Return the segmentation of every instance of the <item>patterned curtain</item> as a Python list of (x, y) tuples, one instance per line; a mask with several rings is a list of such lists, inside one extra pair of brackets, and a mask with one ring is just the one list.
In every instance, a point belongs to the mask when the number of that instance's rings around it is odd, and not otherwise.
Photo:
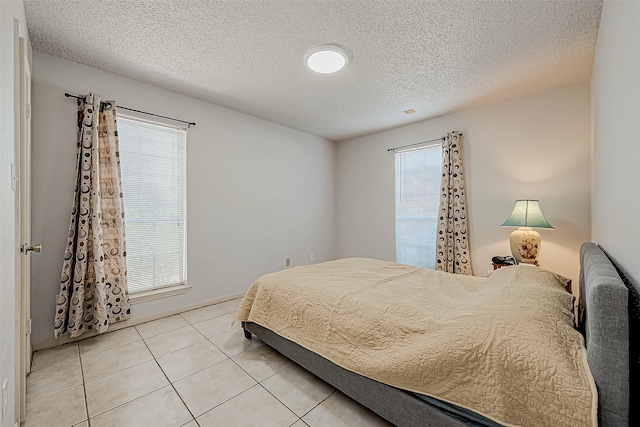
[(99, 95), (90, 92), (78, 109), (78, 134), (77, 177), (68, 238), (63, 264), (60, 289), (57, 299), (54, 332), (57, 338), (69, 332), (71, 337), (76, 337), (87, 331), (94, 330), (101, 333), (107, 330), (109, 324), (130, 318), (130, 308), (127, 287), (126, 253), (124, 227), (124, 214), (120, 175), (119, 153), (116, 120), (116, 107), (113, 101), (101, 103)]
[(454, 131), (447, 134), (443, 143), (443, 158), (440, 205), (437, 232), (436, 269), (447, 272), (461, 274), (472, 275), (467, 223), (466, 202), (464, 188), (464, 178), (461, 151), (460, 136), (458, 132)]

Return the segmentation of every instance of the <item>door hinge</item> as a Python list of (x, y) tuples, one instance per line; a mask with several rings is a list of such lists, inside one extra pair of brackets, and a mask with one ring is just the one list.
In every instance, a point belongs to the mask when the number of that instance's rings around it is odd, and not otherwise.
[(26, 322), (26, 333), (27, 335), (31, 334), (32, 328), (32, 321), (29, 317)]
[(16, 167), (15, 167), (14, 163), (11, 163), (11, 189), (16, 192), (18, 180), (17, 175)]
[(31, 119), (31, 104), (27, 104), (27, 109), (26, 113), (27, 115), (27, 119)]

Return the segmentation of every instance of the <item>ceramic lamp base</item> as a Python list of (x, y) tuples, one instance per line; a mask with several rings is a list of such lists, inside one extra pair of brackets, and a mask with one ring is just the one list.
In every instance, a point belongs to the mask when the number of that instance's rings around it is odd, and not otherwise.
[(510, 245), (513, 257), (515, 258), (518, 263), (537, 264), (537, 258), (541, 242), (540, 234), (534, 230), (528, 227), (521, 227), (511, 233), (510, 238)]

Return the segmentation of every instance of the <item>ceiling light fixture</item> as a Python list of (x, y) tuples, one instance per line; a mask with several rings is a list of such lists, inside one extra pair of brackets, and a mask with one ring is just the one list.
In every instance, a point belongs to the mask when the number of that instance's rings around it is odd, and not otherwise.
[(340, 47), (333, 45), (321, 45), (313, 48), (308, 51), (305, 56), (305, 63), (310, 70), (320, 74), (328, 74), (337, 72), (343, 69), (348, 65), (349, 59), (347, 53)]

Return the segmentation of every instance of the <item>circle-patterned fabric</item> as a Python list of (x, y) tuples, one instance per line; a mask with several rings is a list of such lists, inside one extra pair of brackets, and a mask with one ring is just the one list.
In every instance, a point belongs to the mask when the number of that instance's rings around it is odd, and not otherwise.
[(110, 323), (128, 319), (130, 315), (126, 276), (126, 246), (124, 228), (124, 214), (120, 175), (119, 152), (115, 105), (112, 101), (101, 103), (99, 95), (90, 92), (78, 110), (78, 128), (77, 179), (67, 244), (64, 257), (59, 293), (57, 297), (54, 330), (55, 338), (68, 333), (74, 338), (89, 330), (104, 332)]
[(440, 206), (437, 231), (436, 258), (435, 270), (461, 274), (472, 275), (470, 256), (463, 168), (462, 161), (460, 136), (457, 130), (447, 134), (443, 143), (443, 157)]

